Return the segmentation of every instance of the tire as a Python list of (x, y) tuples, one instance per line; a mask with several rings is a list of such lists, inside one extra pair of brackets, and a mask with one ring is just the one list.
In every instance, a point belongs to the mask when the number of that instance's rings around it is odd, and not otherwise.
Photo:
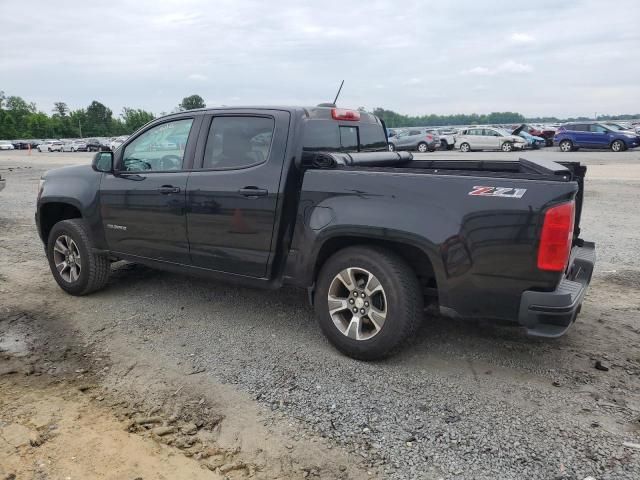
[(420, 142), (417, 146), (416, 148), (418, 152), (422, 153), (426, 153), (429, 149), (428, 145), (424, 142)]
[(501, 150), (504, 152), (511, 152), (513, 149), (513, 144), (510, 142), (504, 142), (501, 146)]
[(453, 144), (451, 144), (447, 146), (447, 150), (449, 150), (449, 151), (454, 149), (455, 145)]
[(395, 152), (395, 147), (393, 143), (389, 143), (388, 146), (389, 151), (393, 152), (394, 150)]
[[(110, 262), (107, 256), (92, 252), (93, 245), (88, 232), (88, 228), (82, 219), (72, 219), (58, 222), (52, 228), (47, 241), (47, 256), (52, 274), (60, 287), (69, 294), (79, 296), (88, 294), (101, 289), (107, 284), (110, 272)], [(60, 264), (64, 262), (68, 265), (60, 273), (55, 263)], [(74, 267), (79, 264), (79, 273)], [(73, 278), (72, 268), (75, 273), (77, 278)], [(70, 253), (74, 257), (67, 261)], [(64, 253), (65, 247), (68, 253)]]
[(443, 150), (448, 150), (449, 148), (449, 146), (446, 140), (442, 139), (440, 142), (441, 148)]
[(47, 150), (50, 154), (51, 152), (51, 148), (49, 147), (48, 146)]
[(42, 153), (42, 149), (41, 151), (40, 147), (37, 148), (38, 152)]
[(552, 147), (554, 142), (552, 138), (546, 138), (545, 141), (545, 146), (550, 147)]
[(565, 152), (569, 152), (573, 150), (574, 148), (572, 141), (568, 140), (563, 140), (559, 143), (559, 147), (560, 151)]
[(471, 151), (470, 145), (467, 143), (465, 142), (460, 145), (460, 151), (465, 153)]
[(615, 141), (611, 143), (610, 147), (613, 152), (620, 152), (624, 151), (626, 146), (624, 142), (621, 140), (615, 140)]
[[(339, 251), (329, 258), (322, 268), (317, 278), (317, 287), (314, 298), (316, 316), (321, 329), (330, 342), (341, 352), (353, 358), (364, 360), (372, 360), (384, 358), (396, 352), (408, 339), (414, 336), (423, 319), (423, 296), (420, 283), (413, 271), (404, 260), (395, 254), (382, 248), (365, 246), (353, 246)], [(356, 280), (350, 283), (355, 286), (358, 280), (362, 283), (354, 289), (365, 297), (354, 297), (357, 303), (350, 305), (352, 299), (352, 292), (339, 277), (340, 273)], [(376, 279), (382, 290), (370, 294), (362, 284), (371, 276)], [(341, 305), (346, 306), (341, 310), (333, 310), (334, 316), (330, 313), (329, 298), (330, 293), (334, 298), (332, 306)], [(362, 311), (369, 310), (354, 324), (353, 307)], [(375, 323), (367, 317), (372, 314), (374, 319), (384, 311), (384, 317), (377, 318)], [(346, 275), (347, 269), (351, 269), (352, 276)]]

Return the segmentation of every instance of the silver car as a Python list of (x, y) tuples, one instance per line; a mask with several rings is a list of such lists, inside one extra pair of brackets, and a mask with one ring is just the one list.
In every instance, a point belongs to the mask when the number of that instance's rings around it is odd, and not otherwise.
[(87, 146), (85, 142), (81, 140), (71, 140), (71, 141), (64, 142), (62, 151), (65, 152), (67, 151), (72, 152), (83, 151), (87, 151)]
[(455, 146), (463, 152), (468, 152), (472, 150), (501, 150), (505, 152), (509, 152), (515, 149), (524, 149), (527, 144), (526, 140), (503, 129), (491, 127), (471, 127), (460, 131), (455, 140)]
[(438, 136), (428, 132), (428, 129), (418, 128), (409, 128), (411, 129), (401, 131), (395, 136), (388, 139), (389, 151), (404, 150), (416, 150), (423, 153), (429, 151), (434, 151), (439, 147), (440, 141)]

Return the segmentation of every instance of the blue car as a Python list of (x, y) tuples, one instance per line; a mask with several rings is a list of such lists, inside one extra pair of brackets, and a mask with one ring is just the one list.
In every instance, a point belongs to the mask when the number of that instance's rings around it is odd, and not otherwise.
[(533, 149), (537, 149), (546, 146), (546, 140), (541, 137), (535, 136), (531, 134), (525, 130), (526, 125), (524, 124), (512, 131), (512, 135), (517, 135), (526, 140), (529, 148)]
[(554, 138), (554, 144), (559, 146), (561, 152), (567, 152), (581, 148), (610, 149), (615, 152), (619, 152), (640, 146), (640, 137), (633, 132), (615, 130), (601, 123), (593, 122), (582, 122), (580, 123), (569, 123), (559, 127)]

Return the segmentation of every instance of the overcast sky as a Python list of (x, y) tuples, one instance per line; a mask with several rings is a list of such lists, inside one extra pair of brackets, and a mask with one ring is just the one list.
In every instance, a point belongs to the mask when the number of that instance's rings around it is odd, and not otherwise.
[(0, 90), (35, 102), (40, 110), (50, 113), (54, 101), (65, 101), (73, 108), (85, 107), (95, 98), (119, 114), (123, 106), (142, 108), (158, 113), (171, 111), (187, 94), (199, 93), (209, 106), (260, 104), (314, 104), (332, 100), (341, 79), (346, 79), (339, 105), (353, 107), (382, 107), (408, 114), (488, 113), (492, 111), (517, 111), (529, 116), (546, 115), (567, 116), (640, 112), (640, 0), (565, 1), (561, 0), (510, 1), (314, 0), (109, 0), (0, 0)]

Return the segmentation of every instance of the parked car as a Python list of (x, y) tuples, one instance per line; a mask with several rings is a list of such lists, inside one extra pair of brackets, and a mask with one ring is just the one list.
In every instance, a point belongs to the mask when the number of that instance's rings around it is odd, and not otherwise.
[(0, 140), (0, 150), (14, 150), (15, 148), (11, 141)]
[(56, 140), (47, 140), (38, 145), (37, 148), (39, 152), (44, 152), (42, 151), (51, 152), (55, 151), (62, 152), (63, 150), (63, 142)]
[(463, 152), (468, 152), (474, 150), (501, 150), (505, 152), (509, 152), (515, 149), (523, 150), (527, 145), (527, 142), (521, 137), (514, 135), (503, 129), (498, 128), (480, 127), (475, 127), (462, 130), (456, 138), (455, 146)]
[(439, 139), (433, 134), (427, 132), (427, 129), (414, 129), (410, 129), (401, 131), (394, 137), (389, 138), (389, 151), (408, 151), (413, 150), (423, 153), (429, 151), (435, 151), (439, 146)]
[(110, 150), (115, 151), (118, 147), (124, 143), (128, 137), (129, 136), (121, 136), (114, 138), (110, 143)]
[(614, 130), (632, 132), (640, 135), (640, 125), (634, 126), (630, 124), (615, 122), (611, 122), (607, 121), (602, 124)]
[(546, 145), (546, 141), (544, 138), (532, 135), (526, 131), (526, 125), (522, 125), (514, 129), (512, 133), (513, 135), (517, 135), (526, 140), (529, 148), (536, 149), (540, 148)]
[(14, 145), (14, 149), (22, 150), (30, 148), (29, 147), (29, 142), (28, 140), (24, 140), (17, 139), (10, 142)]
[(75, 152), (82, 151), (87, 151), (87, 145), (85, 141), (81, 140), (72, 140), (65, 143), (64, 143), (63, 147), (63, 151)]
[(554, 138), (554, 144), (558, 145), (561, 151), (568, 152), (582, 148), (591, 148), (610, 149), (615, 152), (620, 152), (630, 148), (634, 148), (640, 146), (640, 139), (635, 132), (631, 132), (615, 130), (599, 122), (578, 122), (576, 123), (567, 123), (559, 128)]
[(106, 151), (110, 150), (108, 146), (104, 145), (103, 141), (97, 138), (90, 138), (85, 140), (87, 151), (91, 152)]
[[(339, 350), (354, 357), (368, 360), (389, 356), (414, 335), (423, 318), (425, 302), (449, 316), (513, 321), (533, 336), (556, 337), (565, 334), (578, 315), (595, 263), (594, 244), (579, 238), (586, 167), (576, 162), (486, 161), (413, 160), (410, 152), (386, 152), (386, 137), (381, 121), (373, 115), (353, 110), (320, 107), (226, 108), (181, 112), (154, 120), (126, 141), (116, 152), (97, 152), (91, 164), (50, 170), (43, 176), (37, 198), (36, 222), (55, 282), (70, 295), (85, 295), (107, 286), (111, 262), (122, 259), (176, 272), (194, 273), (228, 282), (272, 288), (288, 285), (306, 288), (322, 331)], [(186, 144), (186, 149), (151, 151), (145, 147), (170, 137)], [(258, 136), (267, 134), (269, 143), (252, 141)], [(119, 296), (136, 294), (123, 289)]]
[(457, 130), (451, 129), (437, 129), (436, 131), (439, 137), (440, 141), (441, 149), (446, 150), (452, 150), (455, 146), (455, 139), (457, 134)]

